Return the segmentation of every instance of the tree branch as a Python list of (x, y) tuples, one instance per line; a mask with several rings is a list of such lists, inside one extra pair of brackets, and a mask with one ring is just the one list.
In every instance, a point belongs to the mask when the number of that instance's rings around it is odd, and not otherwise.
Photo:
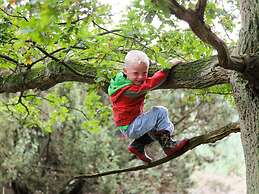
[(97, 36), (101, 36), (112, 33), (113, 34), (120, 35), (115, 32), (119, 32), (123, 31), (119, 29), (115, 29), (113, 30), (106, 30), (106, 32), (101, 33), (97, 34)]
[(84, 74), (82, 74), (74, 69), (64, 62), (65, 61), (60, 60), (54, 56), (50, 54), (45, 50), (36, 44), (35, 42), (31, 41), (25, 41), (28, 42), (34, 43), (32, 44), (40, 51), (48, 57), (52, 59), (58, 63), (62, 64), (63, 65), (68, 69), (75, 74), (79, 76), (84, 76)]
[(0, 54), (0, 57), (15, 64), (18, 65), (20, 65), (20, 63), (14, 59), (6, 55)]
[[(118, 36), (125, 38), (129, 38), (133, 39), (135, 38), (125, 36), (118, 33), (114, 32), (110, 30), (108, 30), (98, 24), (93, 20), (92, 23), (99, 28), (103, 30), (107, 33), (111, 33)], [(101, 34), (96, 34), (99, 35)]]
[[(62, 104), (58, 106), (60, 107), (64, 107), (68, 109), (74, 110), (79, 112), (84, 116), (86, 120), (90, 120), (89, 119), (84, 111), (81, 110), (77, 108), (70, 106), (64, 105), (66, 104)], [(54, 101), (42, 96), (36, 95), (27, 95), (22, 97), (26, 98), (29, 97), (39, 98), (44, 100), (48, 102), (53, 104), (54, 102)]]
[[(87, 19), (91, 16), (89, 13), (88, 15), (82, 18), (78, 18), (75, 20), (70, 22), (70, 24), (75, 24), (83, 20)], [(61, 22), (59, 23), (57, 24), (59, 25), (67, 25), (68, 22)]]
[(207, 0), (199, 0), (197, 4), (196, 3), (196, 7), (195, 12), (199, 13), (201, 21), (202, 20), (204, 20), (204, 14), (207, 2)]
[(218, 54), (219, 65), (226, 69), (228, 69), (235, 70), (240, 72), (241, 71), (240, 66), (233, 63), (231, 61), (228, 49), (224, 41), (219, 38), (216, 34), (211, 31), (210, 27), (205, 24), (204, 21), (203, 17), (207, 1), (205, 0), (199, 0), (198, 4), (196, 6), (196, 10), (186, 9), (182, 6), (178, 4), (176, 0), (171, 0), (169, 4), (172, 15), (173, 14), (179, 19), (183, 20), (187, 22), (194, 33), (204, 42), (209, 44), (214, 48), (217, 50)]
[[(35, 64), (47, 58), (49, 56), (46, 55), (44, 56), (43, 57), (36, 60), (37, 61), (32, 62), (32, 64), (28, 66), (28, 70), (29, 69)], [(62, 48), (58, 49), (48, 54), (52, 56), (53, 55), (56, 53), (66, 49), (67, 48)]]
[(123, 35), (115, 32), (112, 30), (108, 30), (98, 24), (93, 20), (92, 23), (99, 28), (105, 31), (106, 32), (97, 34), (97, 36), (104, 35), (109, 33), (122, 37), (126, 39), (130, 39), (139, 44), (145, 48), (151, 50), (153, 52), (154, 52), (152, 48), (148, 47), (140, 41), (134, 37), (128, 36)]
[(198, 146), (204, 144), (214, 143), (219, 140), (224, 139), (222, 138), (226, 137), (232, 133), (235, 133), (240, 132), (240, 127), (239, 123), (231, 123), (217, 130), (209, 132), (209, 133), (191, 138), (188, 145), (175, 155), (163, 158), (155, 161), (147, 165), (142, 165), (134, 167), (123, 169), (107, 171), (105, 172), (93, 174), (85, 174), (73, 177), (72, 179), (68, 181), (68, 185), (72, 182), (79, 179), (83, 179), (99, 177), (126, 172), (135, 171), (151, 168), (160, 165), (176, 158), (184, 154), (188, 151), (193, 149)]
[(174, 89), (181, 88), (196, 89), (200, 89), (209, 87), (213, 85), (228, 83), (229, 83), (229, 71), (226, 70), (218, 66), (218, 57), (216, 56), (212, 56), (212, 57), (207, 59), (199, 60), (192, 62), (180, 64), (173, 68), (169, 75), (167, 79), (158, 89)]
[[(7, 93), (12, 93), (32, 89), (46, 90), (50, 88), (59, 83), (67, 81), (75, 81), (92, 84), (96, 82), (95, 81), (98, 69), (97, 67), (90, 66), (84, 63), (77, 62), (73, 61), (65, 61), (69, 66), (73, 66), (73, 69), (81, 74), (81, 75), (76, 74), (68, 68), (58, 62), (52, 61), (44, 67), (40, 67), (29, 69), (24, 72), (11, 74), (0, 77), (0, 93), (6, 92)], [(157, 89), (190, 88), (194, 89), (201, 88), (205, 88), (214, 85), (218, 84), (229, 83), (229, 72), (224, 69), (220, 67), (216, 67), (218, 63), (217, 56), (214, 56), (209, 59), (196, 61), (179, 65), (173, 68), (166, 82)], [(108, 82), (109, 82), (108, 78), (103, 82), (103, 90), (107, 92)]]
[(11, 17), (19, 18), (23, 19), (28, 22), (28, 19), (27, 18), (23, 16), (19, 16), (10, 14), (6, 11), (4, 9), (0, 8), (1, 11), (3, 12), (7, 15)]

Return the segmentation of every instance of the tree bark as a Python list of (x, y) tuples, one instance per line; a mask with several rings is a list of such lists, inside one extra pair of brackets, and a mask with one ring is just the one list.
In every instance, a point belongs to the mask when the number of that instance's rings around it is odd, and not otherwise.
[[(233, 92), (235, 99), (240, 118), (241, 137), (245, 158), (246, 168), (247, 194), (258, 194), (259, 190), (259, 96), (254, 94), (253, 88), (250, 87), (247, 80), (241, 74), (236, 73), (235, 72), (231, 78), (231, 82), (233, 87)], [(246, 54), (249, 55), (258, 54), (259, 50), (259, 6), (258, 0), (240, 0), (240, 8), (242, 23), (242, 28), (240, 32), (239, 42), (238, 49), (235, 51), (235, 55), (242, 55)], [(259, 64), (255, 65), (259, 66)]]
[[(77, 74), (72, 71), (62, 64), (57, 63), (59, 62), (52, 61), (44, 67), (31, 69), (24, 72), (7, 75), (0, 77), (0, 93), (12, 93), (19, 92), (31, 89), (46, 90), (56, 85), (56, 84), (68, 81), (75, 81), (87, 83), (91, 84), (95, 83), (97, 72), (97, 68), (81, 63), (77, 62), (71, 62), (67, 63), (73, 70), (80, 73)], [(214, 85), (218, 84), (229, 83), (229, 72), (226, 70), (218, 66), (218, 60), (216, 55), (208, 59), (196, 61), (179, 65), (178, 65), (172, 70), (170, 75), (168, 81), (157, 89), (168, 88), (205, 88)], [(109, 80), (107, 78), (105, 83), (102, 83), (104, 91), (107, 91), (108, 84)], [(152, 75), (152, 68), (151, 73)]]

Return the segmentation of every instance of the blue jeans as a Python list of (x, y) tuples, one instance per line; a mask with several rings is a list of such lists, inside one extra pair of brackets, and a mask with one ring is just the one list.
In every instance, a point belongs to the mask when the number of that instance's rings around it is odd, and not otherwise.
[(146, 133), (155, 131), (166, 130), (170, 132), (170, 135), (172, 135), (174, 128), (174, 126), (170, 120), (168, 116), (168, 109), (162, 106), (156, 106), (154, 107), (153, 107), (148, 111), (140, 115), (130, 124), (125, 132), (123, 132), (128, 138), (132, 139), (136, 139), (140, 137)]

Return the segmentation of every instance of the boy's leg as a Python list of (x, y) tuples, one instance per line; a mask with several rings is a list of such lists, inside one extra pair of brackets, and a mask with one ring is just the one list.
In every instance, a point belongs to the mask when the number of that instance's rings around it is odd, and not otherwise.
[(138, 116), (129, 126), (126, 132), (126, 135), (131, 139), (135, 139), (140, 137), (146, 133), (150, 132), (150, 131), (154, 132), (155, 131), (165, 130), (169, 132), (171, 134), (173, 133), (174, 127), (168, 116), (168, 110), (164, 107), (160, 106), (156, 106), (151, 108), (152, 109)]
[(134, 140), (133, 141), (133, 142), (129, 144), (128, 149), (128, 151), (134, 154), (141, 160), (148, 163), (151, 162), (152, 159), (146, 154), (145, 149), (145, 145), (147, 145), (153, 142), (154, 141), (147, 133), (142, 136)]
[(168, 116), (168, 111), (165, 107), (159, 106), (155, 106), (157, 107), (151, 107), (153, 108), (149, 111), (137, 117), (129, 126), (128, 131), (127, 129), (127, 134), (129, 138), (137, 138), (141, 136), (146, 133), (149, 133), (151, 137), (152, 137), (157, 140), (158, 140), (166, 155), (172, 155), (179, 151), (180, 150), (188, 143), (187, 139), (177, 142), (172, 140), (171, 136), (173, 132), (174, 128), (174, 127), (170, 120)]
[(161, 131), (154, 132), (150, 132), (150, 136), (154, 137), (158, 141), (162, 148), (164, 152), (167, 156), (171, 156), (177, 153), (178, 152), (185, 146), (189, 143), (189, 141), (188, 139), (184, 139), (180, 141), (176, 141), (172, 139), (169, 132), (165, 130), (159, 130)]

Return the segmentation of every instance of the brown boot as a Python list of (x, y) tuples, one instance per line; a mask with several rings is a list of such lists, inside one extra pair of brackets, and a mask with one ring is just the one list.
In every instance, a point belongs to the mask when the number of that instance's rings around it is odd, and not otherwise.
[(153, 142), (154, 140), (147, 134), (145, 134), (139, 138), (135, 139), (128, 147), (128, 151), (134, 154), (141, 160), (147, 163), (149, 163), (153, 160), (146, 154), (144, 147), (145, 149), (145, 145), (147, 145)]
[(187, 139), (185, 139), (178, 141), (173, 140), (170, 136), (170, 132), (165, 130), (161, 130), (163, 131), (160, 131), (152, 133), (152, 137), (153, 135), (155, 139), (158, 140), (158, 141), (162, 148), (164, 152), (167, 156), (171, 156), (175, 154), (181, 150), (184, 146), (188, 144), (189, 140)]

